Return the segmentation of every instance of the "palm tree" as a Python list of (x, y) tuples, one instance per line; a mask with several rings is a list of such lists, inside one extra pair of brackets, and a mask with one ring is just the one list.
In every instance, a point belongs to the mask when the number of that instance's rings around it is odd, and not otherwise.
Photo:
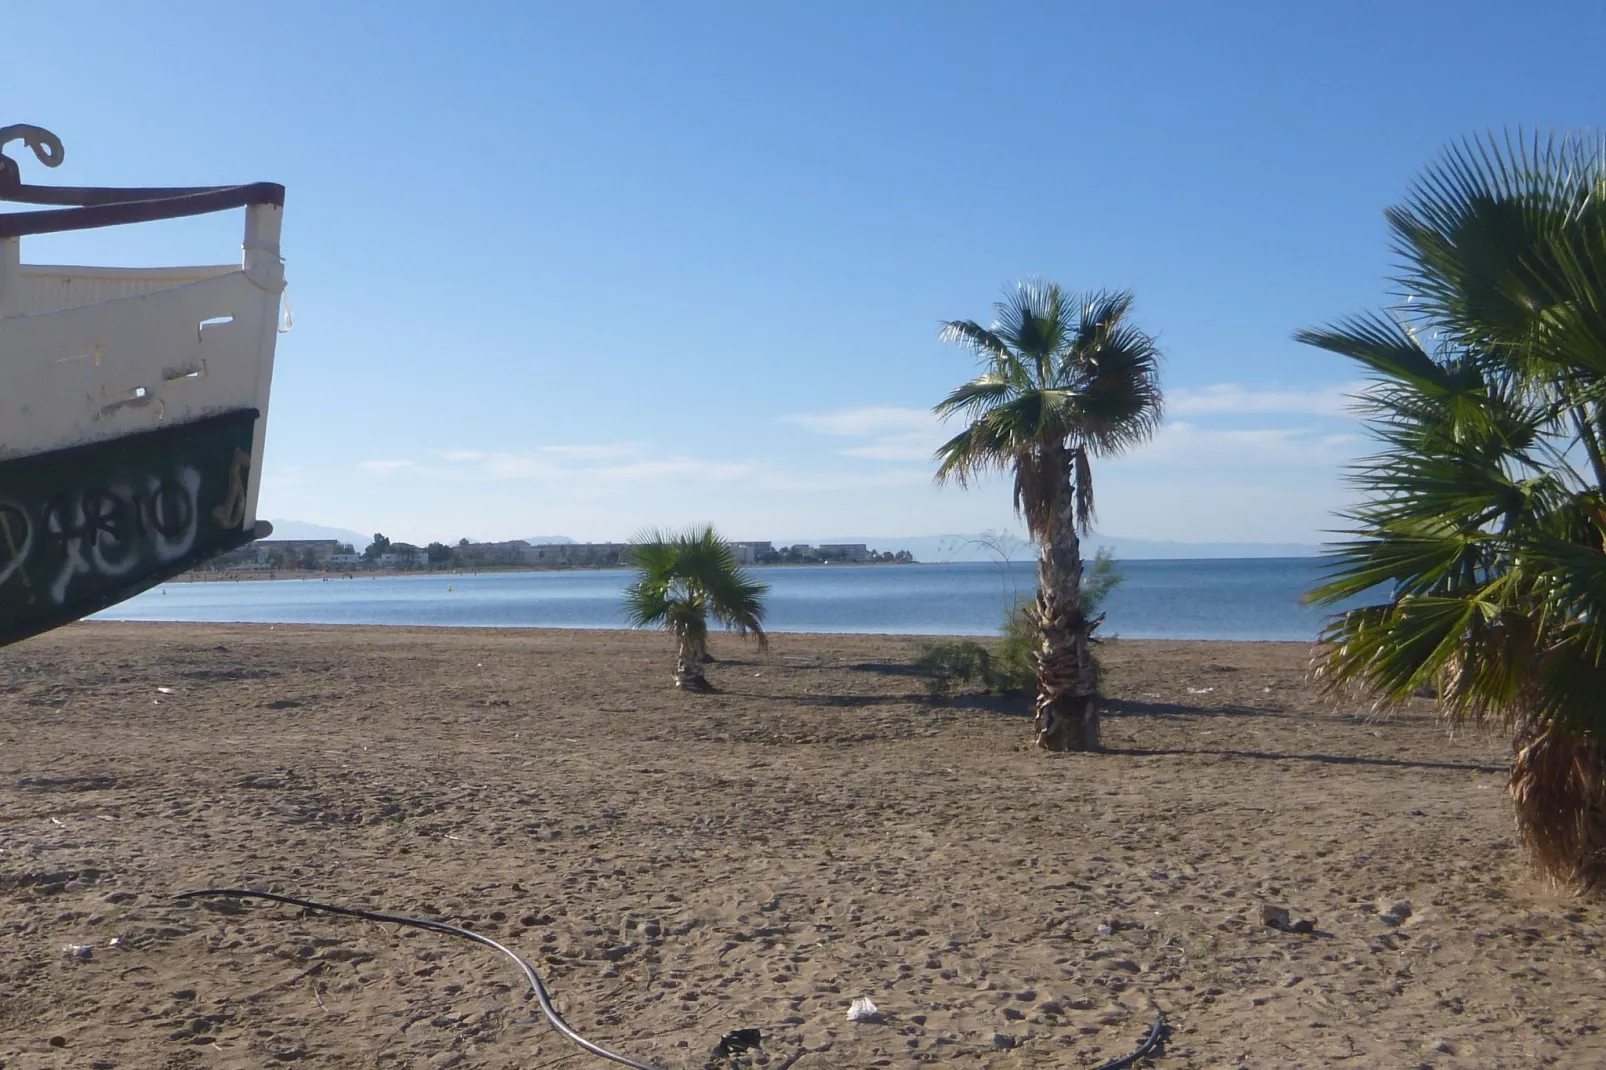
[(970, 320), (944, 323), (940, 338), (967, 346), (982, 360), (983, 373), (950, 394), (933, 410), (943, 418), (961, 417), (967, 427), (937, 449), (937, 481), (965, 484), (991, 472), (1013, 471), (1015, 506), (1038, 549), (1038, 593), (1027, 614), (1039, 637), (1034, 655), (1037, 685), (1035, 744), (1048, 750), (1093, 750), (1099, 744), (1099, 693), (1091, 646), (1091, 627), (1080, 601), (1083, 571), (1079, 534), (1085, 534), (1095, 513), (1090, 459), (1116, 454), (1151, 437), (1164, 415), (1158, 376), (1159, 353), (1154, 339), (1125, 321), (1133, 299), (1128, 292), (1066, 293), (1056, 283), (1021, 283), (995, 305), (997, 322), (985, 328)]
[(1606, 462), (1606, 139), (1523, 137), (1463, 142), (1425, 173), (1404, 205), (1389, 210), (1407, 303), (1394, 317), (1364, 316), (1297, 336), (1303, 341), (1353, 358), (1370, 370), (1375, 382), (1361, 398), (1384, 450), (1356, 466), (1352, 479), (1365, 498), (1349, 515), (1348, 539), (1331, 549), (1332, 573), (1311, 598), (1328, 604), (1369, 595), (1369, 603), (1337, 615), (1324, 632), (1316, 669), (1332, 688), (1359, 688), (1388, 705), (1430, 688), (1447, 718), (1500, 725), (1514, 737), (1509, 786), (1520, 836), (1543, 873), (1577, 890), (1606, 888)]
[(710, 689), (704, 673), (709, 617), (744, 636), (753, 635), (761, 647), (768, 644), (762, 625), (765, 610), (761, 600), (769, 585), (753, 581), (738, 565), (730, 546), (717, 535), (712, 525), (680, 533), (645, 531), (632, 541), (627, 549), (638, 576), (625, 592), (626, 614), (633, 628), (655, 627), (674, 632), (678, 644), (674, 681), (677, 688), (702, 691)]

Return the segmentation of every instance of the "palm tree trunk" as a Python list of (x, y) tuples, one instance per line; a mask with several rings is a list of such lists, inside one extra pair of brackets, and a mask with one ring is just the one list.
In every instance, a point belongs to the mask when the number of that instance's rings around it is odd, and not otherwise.
[(1075, 521), (1073, 497), (1067, 484), (1039, 541), (1038, 594), (1031, 611), (1039, 632), (1039, 645), (1036, 654), (1037, 686), (1035, 746), (1052, 751), (1089, 751), (1099, 749), (1099, 700), (1095, 667), (1091, 654), (1090, 631), (1081, 606), (1082, 562)]
[(1552, 723), (1525, 727), (1518, 735), (1508, 790), (1513, 801), (1519, 835), (1537, 866), (1558, 884), (1580, 893), (1606, 889), (1606, 746), (1591, 734)]
[(704, 671), (706, 648), (706, 639), (687, 632), (677, 632), (677, 657), (674, 677), (675, 687), (686, 690), (705, 691), (710, 690)]

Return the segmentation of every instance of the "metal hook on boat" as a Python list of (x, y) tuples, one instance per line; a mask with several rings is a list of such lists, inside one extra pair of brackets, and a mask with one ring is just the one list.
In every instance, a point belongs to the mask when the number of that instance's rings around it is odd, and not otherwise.
[(0, 128), (0, 184), (20, 184), (20, 172), (15, 161), (4, 155), (3, 150), (6, 143), (15, 140), (22, 140), (33, 152), (40, 163), (49, 168), (59, 167), (64, 158), (64, 147), (60, 139), (53, 133), (41, 127), (29, 124), (14, 124)]

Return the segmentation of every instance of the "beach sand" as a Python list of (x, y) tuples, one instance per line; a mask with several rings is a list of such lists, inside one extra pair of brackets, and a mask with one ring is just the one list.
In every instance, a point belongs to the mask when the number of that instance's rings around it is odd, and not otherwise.
[[(768, 654), (718, 636), (711, 696), (670, 689), (671, 642), (661, 634), (85, 623), (0, 651), (0, 1065), (22, 1068), (602, 1067), (544, 1026), (507, 959), (447, 937), (263, 905), (169, 903), (170, 893), (209, 886), (255, 887), (461, 923), (511, 944), (542, 969), (569, 1020), (591, 1038), (667, 1068), (703, 1067), (721, 1033), (758, 1026), (769, 1068), (1090, 1067), (1136, 1048), (1161, 1009), (1170, 1035), (1151, 1067), (1580, 1067), (1606, 1064), (1606, 923), (1599, 908), (1552, 893), (1523, 867), (1503, 795), (1503, 743), (1447, 734), (1420, 709), (1378, 723), (1321, 701), (1304, 682), (1300, 645), (1123, 641), (1106, 644), (1109, 753), (1053, 756), (1031, 750), (1023, 704), (973, 698), (932, 708), (908, 670), (916, 639), (777, 635)], [(1316, 920), (1315, 934), (1279, 932), (1260, 924), (1262, 904)], [(850, 1024), (846, 1007), (857, 996), (873, 998), (885, 1021)]]

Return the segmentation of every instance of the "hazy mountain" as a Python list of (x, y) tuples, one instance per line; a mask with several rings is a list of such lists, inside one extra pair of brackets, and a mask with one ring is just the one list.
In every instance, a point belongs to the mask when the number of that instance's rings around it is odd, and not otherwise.
[[(1003, 558), (1026, 561), (1034, 559), (1034, 551), (1024, 540), (1007, 537), (1001, 541), (984, 533), (925, 536), (840, 536), (810, 539), (775, 540), (778, 547), (801, 543), (862, 543), (879, 552), (907, 550), (920, 562), (998, 561)], [(1319, 544), (1275, 543), (1178, 542), (1101, 536), (1095, 533), (1083, 541), (1088, 555), (1107, 545), (1118, 558), (1131, 560), (1150, 559), (1255, 558), (1315, 556), (1323, 549)]]
[(332, 539), (351, 544), (360, 551), (372, 541), (372, 533), (364, 534), (346, 529), (331, 527), (294, 520), (273, 519), (269, 521), (274, 529), (270, 539), (290, 539), (299, 540)]
[(1324, 548), (1321, 544), (1301, 543), (1223, 542), (1182, 542), (1103, 537), (1095, 534), (1087, 541), (1096, 549), (1107, 545), (1118, 558), (1136, 559), (1258, 558), (1310, 557), (1320, 554)]
[(524, 536), (522, 540), (532, 545), (572, 544), (576, 541), (567, 536), (555, 535)]

